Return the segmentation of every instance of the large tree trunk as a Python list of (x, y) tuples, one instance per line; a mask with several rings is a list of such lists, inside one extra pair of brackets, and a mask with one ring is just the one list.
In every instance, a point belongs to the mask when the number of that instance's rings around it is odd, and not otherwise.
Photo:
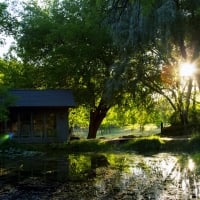
[(184, 110), (180, 113), (180, 117), (181, 123), (184, 127), (185, 126), (188, 124), (188, 112)]
[(89, 130), (88, 134), (87, 139), (92, 139), (96, 138), (97, 131), (101, 124), (107, 113), (110, 108), (110, 107), (104, 104), (102, 100), (99, 104), (99, 106), (94, 110), (90, 112), (90, 119)]

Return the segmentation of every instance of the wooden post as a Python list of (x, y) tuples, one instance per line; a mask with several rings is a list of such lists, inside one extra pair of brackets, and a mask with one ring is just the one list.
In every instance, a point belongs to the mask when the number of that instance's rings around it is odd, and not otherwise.
[(161, 129), (161, 135), (163, 132), (163, 123), (162, 121), (160, 125)]

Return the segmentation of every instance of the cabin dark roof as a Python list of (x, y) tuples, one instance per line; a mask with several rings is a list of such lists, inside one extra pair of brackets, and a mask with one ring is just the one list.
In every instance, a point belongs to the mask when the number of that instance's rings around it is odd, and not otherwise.
[(71, 90), (62, 89), (60, 90), (33, 90), (21, 89), (19, 90), (11, 90), (10, 93), (13, 96), (14, 100), (12, 107), (74, 107), (75, 105), (74, 98)]

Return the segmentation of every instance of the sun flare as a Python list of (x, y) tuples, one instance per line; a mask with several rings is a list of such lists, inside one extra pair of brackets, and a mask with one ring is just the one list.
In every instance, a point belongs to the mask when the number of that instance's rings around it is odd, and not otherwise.
[(189, 159), (188, 162), (188, 167), (190, 171), (193, 171), (195, 167), (195, 164), (193, 160), (191, 159)]
[(180, 66), (180, 76), (185, 77), (190, 77), (195, 74), (196, 69), (195, 65), (192, 63), (182, 63)]

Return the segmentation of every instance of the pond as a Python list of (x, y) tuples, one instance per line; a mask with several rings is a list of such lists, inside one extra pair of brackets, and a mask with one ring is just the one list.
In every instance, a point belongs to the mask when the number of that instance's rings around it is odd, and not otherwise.
[(176, 155), (167, 153), (163, 153), (146, 156), (133, 153), (128, 153), (114, 152), (116, 153), (88, 154), (72, 154), (52, 155), (12, 156), (1, 155), (0, 170), (0, 200), (7, 200), (11, 199), (15, 200), (19, 199), (28, 200), (47, 199), (56, 200), (61, 199), (84, 200), (88, 199), (92, 200), (131, 199), (140, 200), (144, 199), (161, 200), (177, 200), (200, 199), (200, 154), (194, 154), (190, 155), (184, 154)]

